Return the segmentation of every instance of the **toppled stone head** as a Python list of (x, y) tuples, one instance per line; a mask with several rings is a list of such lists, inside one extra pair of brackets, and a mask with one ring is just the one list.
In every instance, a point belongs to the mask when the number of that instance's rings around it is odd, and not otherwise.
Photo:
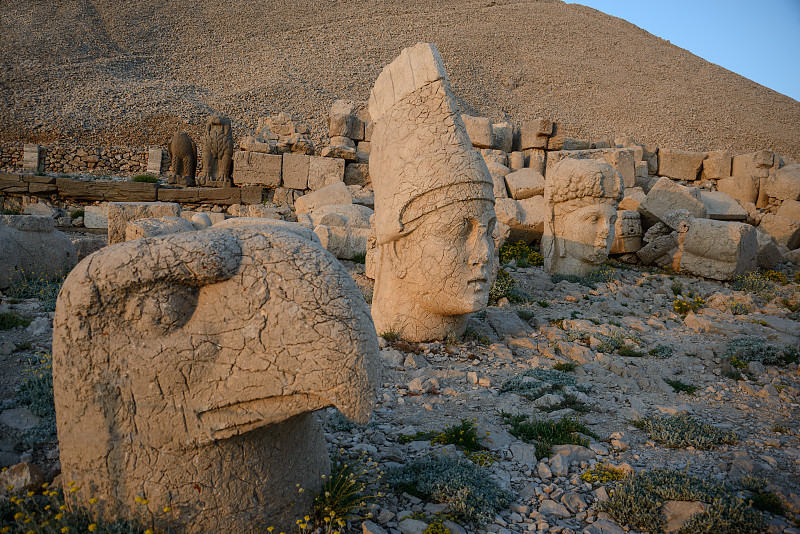
[(551, 273), (585, 276), (606, 259), (613, 243), (618, 204), (623, 197), (624, 187), (619, 173), (607, 163), (598, 160), (566, 158), (557, 163), (548, 174), (544, 194), (549, 214), (542, 240), (542, 250), (546, 269)]
[(434, 45), (421, 43), (407, 49), (379, 75), (371, 94), (369, 104), (370, 115), (375, 124), (371, 144), (370, 169), (375, 195), (377, 257), (372, 311), (378, 333), (393, 331), (408, 341), (425, 341), (463, 334), (466, 314), (482, 309), (487, 303), (492, 274), (493, 234), (495, 223), (493, 182), (483, 159), (472, 147), (453, 96), (441, 57)]
[(110, 246), (86, 258), (69, 275), (60, 294), (54, 322), (54, 385), (62, 467), (65, 479), (76, 482), (82, 491), (67, 496), (73, 503), (84, 504), (93, 496), (100, 501), (92, 507), (107, 519), (142, 516), (136, 497), (146, 498), (156, 527), (164, 531), (167, 519), (182, 532), (218, 532), (247, 531), (255, 522), (289, 526), (296, 505), (309, 504), (294, 486), (316, 489), (329, 464), (321, 430), (311, 412), (332, 405), (363, 424), (371, 411), (378, 370), (378, 343), (366, 304), (344, 268), (332, 255), (285, 224), (233, 227), (142, 239)]

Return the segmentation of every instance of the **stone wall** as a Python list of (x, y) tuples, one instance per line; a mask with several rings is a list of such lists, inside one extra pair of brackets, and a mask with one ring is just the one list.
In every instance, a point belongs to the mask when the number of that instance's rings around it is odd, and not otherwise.
[[(119, 147), (93, 147), (57, 144), (53, 146), (41, 146), (41, 160), (43, 167), (42, 172), (58, 174), (130, 175), (144, 173), (146, 169), (148, 152), (147, 148)], [(11, 171), (23, 168), (23, 144), (9, 144), (0, 146), (0, 170)]]

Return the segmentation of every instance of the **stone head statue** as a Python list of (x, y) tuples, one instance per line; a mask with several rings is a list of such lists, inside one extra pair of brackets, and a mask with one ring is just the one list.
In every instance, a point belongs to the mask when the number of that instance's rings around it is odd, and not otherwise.
[(434, 45), (421, 43), (407, 49), (379, 75), (370, 97), (369, 110), (375, 124), (371, 144), (370, 169), (375, 195), (375, 225), (377, 250), (372, 313), (378, 333), (393, 331), (408, 341), (425, 341), (463, 334), (466, 314), (480, 310), (486, 305), (491, 282), (494, 251), (493, 231), (496, 222), (492, 179), (482, 158), (472, 147), (450, 88), (443, 62)]
[(547, 176), (544, 194), (549, 212), (542, 241), (542, 250), (546, 270), (551, 273), (585, 276), (606, 259), (613, 243), (618, 204), (623, 197), (624, 189), (621, 178), (617, 171), (607, 163), (598, 160), (565, 158), (554, 166)]
[[(148, 499), (146, 520), (153, 516), (155, 527), (166, 532), (166, 521), (183, 533), (249, 531), (254, 524), (287, 525), (304, 503), (294, 485), (315, 489), (329, 466), (323, 434), (311, 411), (334, 405), (350, 418), (365, 423), (371, 410), (379, 366), (377, 339), (367, 306), (348, 273), (333, 256), (286, 225), (239, 226), (136, 240), (107, 247), (88, 257), (69, 274), (59, 297), (54, 323), (54, 385), (63, 476), (82, 488), (67, 499), (97, 511), (107, 519), (141, 515), (134, 501), (137, 496)], [(94, 496), (100, 502), (90, 507), (87, 501)]]
[(232, 186), (232, 173), (233, 139), (231, 131), (231, 124), (228, 118), (217, 115), (213, 115), (208, 119), (203, 138), (203, 171), (198, 181), (199, 185), (219, 187)]

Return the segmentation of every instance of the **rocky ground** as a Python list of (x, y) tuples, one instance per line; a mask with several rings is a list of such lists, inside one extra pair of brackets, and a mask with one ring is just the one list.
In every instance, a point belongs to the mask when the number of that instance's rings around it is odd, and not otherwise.
[[(598, 508), (615, 486), (586, 482), (579, 476), (599, 462), (638, 472), (667, 467), (710, 480), (735, 481), (748, 474), (763, 477), (791, 515), (800, 513), (800, 379), (797, 363), (775, 366), (750, 361), (737, 377), (725, 345), (741, 335), (759, 338), (777, 347), (797, 346), (800, 329), (797, 313), (790, 310), (800, 300), (800, 283), (774, 284), (759, 294), (734, 290), (730, 285), (667, 273), (617, 267), (611, 280), (592, 287), (567, 281), (556, 283), (539, 267), (509, 269), (519, 289), (529, 295), (528, 303), (511, 303), (506, 299), (471, 318), (466, 339), (415, 345), (381, 337), (383, 376), (373, 420), (365, 427), (353, 426), (332, 410), (320, 414), (326, 421), (326, 440), (350, 454), (367, 453), (384, 471), (436, 453), (461, 455), (454, 445), (435, 445), (418, 433), (436, 431), (473, 419), (494, 462), (486, 468), (489, 477), (511, 492), (510, 504), (485, 526), (444, 524), (454, 532), (512, 532), (613, 533), (636, 530), (620, 526)], [(49, 479), (58, 473), (57, 444), (46, 427), (53, 422), (37, 418), (15, 392), (30, 375), (30, 361), (39, 361), (51, 349), (52, 317), (37, 300), (12, 300), (6, 297), (0, 305), (0, 312), (15, 311), (34, 320), (29, 326), (0, 331), (0, 462), (7, 466), (24, 460), (38, 464)], [(390, 486), (363, 529), (372, 534), (419, 534), (448, 507), (422, 500)], [(686, 413), (718, 429), (735, 433), (735, 442), (702, 451), (699, 447), (668, 448), (630, 422), (649, 416), (664, 416)], [(572, 416), (598, 437), (589, 437), (588, 448), (575, 445), (555, 446), (551, 456), (537, 455), (535, 446), (513, 437), (502, 412), (555, 420)], [(564, 387), (531, 399), (506, 383), (511, 378), (532, 369), (551, 369), (558, 364), (576, 363)], [(674, 312), (675, 293), (702, 296), (704, 306), (685, 316)], [(767, 514), (767, 532), (800, 533), (788, 517)], [(359, 264), (344, 262), (369, 301), (372, 287)], [(676, 380), (698, 387), (695, 393), (677, 392), (665, 380)], [(550, 411), (570, 393), (579, 403)], [(749, 307), (746, 314), (733, 315), (737, 303)], [(797, 269), (783, 268), (791, 279)]]
[(443, 2), (301, 0), (269, 3), (247, 0), (199, 4), (190, 0), (106, 2), (35, 2), (6, 0), (0, 20), (0, 138), (5, 141), (133, 146), (164, 145), (176, 130), (186, 129), (197, 140), (207, 117), (217, 112), (232, 118), (235, 138), (252, 133), (259, 117), (288, 111), (311, 126), (316, 144), (323, 146), (331, 104), (337, 99), (366, 100), (378, 74), (403, 48), (424, 40), (438, 45), (464, 112), (519, 124), (539, 116), (564, 122), (568, 136), (596, 141), (630, 135), (640, 142), (676, 149), (727, 150), (735, 154), (767, 149), (800, 160), (800, 142), (796, 133), (800, 110), (798, 102), (704, 60), (622, 20), (579, 5), (552, 0), (458, 0)]

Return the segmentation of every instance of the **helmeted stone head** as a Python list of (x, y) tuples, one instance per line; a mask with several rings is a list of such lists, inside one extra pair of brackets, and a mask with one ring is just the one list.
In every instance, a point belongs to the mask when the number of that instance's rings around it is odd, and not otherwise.
[(375, 125), (371, 142), (370, 171), (375, 192), (375, 219), (377, 248), (376, 281), (372, 311), (378, 332), (394, 331), (409, 341), (426, 341), (463, 333), (465, 315), (483, 308), (487, 303), (492, 274), (493, 234), (495, 223), (493, 183), (485, 162), (472, 147), (453, 96), (441, 58), (433, 45), (421, 43), (407, 49), (381, 73), (371, 93), (369, 109)]
[(544, 194), (549, 211), (542, 242), (542, 250), (546, 269), (551, 273), (585, 276), (606, 259), (613, 243), (618, 204), (623, 197), (624, 187), (619, 173), (607, 163), (598, 160), (566, 158), (556, 164), (547, 176)]

